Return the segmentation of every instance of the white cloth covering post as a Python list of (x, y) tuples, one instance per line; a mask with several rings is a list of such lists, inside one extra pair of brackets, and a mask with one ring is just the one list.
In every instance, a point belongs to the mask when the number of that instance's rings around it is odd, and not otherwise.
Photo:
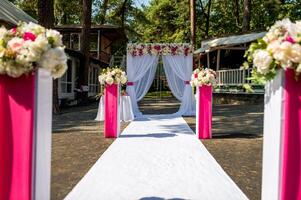
[(50, 185), (51, 163), (51, 153), (52, 115), (52, 88), (53, 80), (49, 72), (40, 68), (37, 73), (36, 84), (36, 102), (35, 125), (35, 134), (34, 138), (35, 142), (34, 149), (34, 169), (33, 177), (34, 175), (33, 199), (40, 200), (50, 200)]
[(281, 159), (281, 152), (282, 130), (283, 119), (282, 116), (283, 111), (284, 77), (284, 72), (280, 69), (273, 81), (268, 82), (265, 88), (265, 95), (264, 118), (264, 128), (263, 151), (263, 161), (262, 184), (262, 200), (276, 200), (280, 199), (280, 191)]
[(196, 109), (195, 104), (195, 98), (193, 94), (191, 85), (187, 83), (191, 79), (193, 64), (193, 59), (192, 54), (186, 55), (188, 56), (182, 55), (169, 55), (163, 56), (163, 63), (165, 72), (168, 82), (168, 84), (174, 96), (181, 102), (181, 106), (176, 114), (179, 115), (191, 116), (195, 116)]
[(128, 53), (127, 56), (127, 70), (128, 82), (131, 82), (135, 84), (133, 85), (128, 85), (126, 90), (131, 99), (133, 111), (135, 117), (140, 117), (143, 115), (142, 114), (139, 110), (137, 102), (140, 100), (145, 96), (149, 89), (153, 81), (155, 75), (156, 69), (156, 67), (158, 63), (158, 56), (149, 55), (139, 56), (132, 56), (132, 55)]

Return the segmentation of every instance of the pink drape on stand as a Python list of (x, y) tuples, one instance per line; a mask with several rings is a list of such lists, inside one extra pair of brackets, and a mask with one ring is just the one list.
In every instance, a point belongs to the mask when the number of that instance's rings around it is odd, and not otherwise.
[(282, 165), (281, 188), (281, 199), (284, 200), (296, 199), (301, 199), (301, 81), (299, 76), (299, 80), (296, 80), (294, 70), (289, 69), (285, 72), (284, 95), (284, 114), (283, 134), (282, 155)]
[(120, 123), (118, 119), (118, 99), (119, 87), (117, 84), (114, 84), (110, 85), (106, 85), (105, 88), (104, 101), (105, 105), (104, 122), (104, 136), (107, 138), (116, 138), (118, 135), (118, 123)]
[(33, 152), (34, 115), (35, 105), (35, 75), (23, 76), (19, 78), (11, 78), (4, 75), (0, 75), (0, 160), (0, 199), (7, 200), (32, 200), (32, 174)]
[(197, 89), (199, 90), (197, 99), (198, 98), (199, 98), (197, 107), (198, 111), (198, 117), (197, 124), (198, 122), (197, 130), (198, 138), (201, 139), (208, 139), (212, 138), (212, 87), (210, 86), (202, 86)]

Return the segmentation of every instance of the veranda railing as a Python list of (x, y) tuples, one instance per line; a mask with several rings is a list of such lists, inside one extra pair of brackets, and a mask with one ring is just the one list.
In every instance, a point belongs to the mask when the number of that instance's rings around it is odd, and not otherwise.
[(230, 69), (228, 70), (221, 70), (217, 71), (217, 88), (215, 88), (215, 92), (237, 93), (243, 93), (248, 92), (244, 89), (244, 85), (247, 84), (252, 86), (254, 94), (255, 93), (264, 93), (264, 86), (253, 82), (248, 79), (251, 77), (252, 69)]

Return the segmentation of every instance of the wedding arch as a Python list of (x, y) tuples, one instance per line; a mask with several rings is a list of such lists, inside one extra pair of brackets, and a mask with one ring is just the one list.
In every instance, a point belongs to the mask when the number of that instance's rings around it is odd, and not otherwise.
[(160, 57), (162, 56), (163, 64), (169, 87), (172, 93), (181, 103), (179, 110), (175, 113), (176, 115), (195, 116), (195, 100), (190, 83), (191, 76), (193, 68), (193, 46), (187, 43), (179, 44), (172, 43), (174, 44), (127, 44), (127, 68), (128, 82), (126, 91), (131, 98), (134, 116), (138, 117), (142, 115), (139, 109), (137, 102), (141, 100), (147, 93), (150, 88), (155, 76), (157, 66)]

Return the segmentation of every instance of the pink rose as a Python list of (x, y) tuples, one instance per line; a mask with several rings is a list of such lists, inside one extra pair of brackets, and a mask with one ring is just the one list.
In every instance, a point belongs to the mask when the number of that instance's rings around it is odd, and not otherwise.
[(26, 42), (28, 40), (35, 41), (36, 37), (36, 35), (30, 32), (25, 32), (23, 36), (23, 38)]
[(286, 39), (286, 41), (292, 43), (292, 44), (296, 43), (294, 39), (290, 36), (287, 36)]
[(21, 38), (14, 37), (16, 38), (12, 38), (9, 42), (8, 40), (8, 44), (7, 44), (10, 49), (15, 52), (18, 52), (22, 47), (25, 41)]

